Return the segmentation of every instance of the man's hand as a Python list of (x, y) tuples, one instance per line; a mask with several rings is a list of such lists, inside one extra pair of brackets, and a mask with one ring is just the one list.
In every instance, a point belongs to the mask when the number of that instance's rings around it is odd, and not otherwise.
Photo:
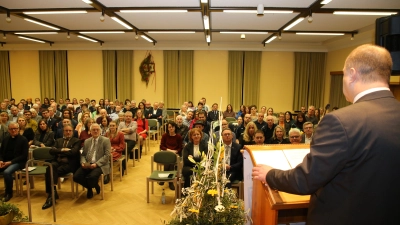
[(4, 162), (2, 161), (0, 161), (0, 168), (3, 168), (4, 164)]
[(90, 165), (90, 169), (94, 169), (98, 166), (96, 165), (98, 164), (94, 163)]
[(265, 183), (266, 183), (266, 176), (269, 171), (274, 168), (267, 165), (264, 165), (260, 164), (256, 166), (252, 169), (252, 175), (253, 179), (259, 180)]
[(229, 171), (231, 167), (230, 165), (226, 164), (226, 170)]

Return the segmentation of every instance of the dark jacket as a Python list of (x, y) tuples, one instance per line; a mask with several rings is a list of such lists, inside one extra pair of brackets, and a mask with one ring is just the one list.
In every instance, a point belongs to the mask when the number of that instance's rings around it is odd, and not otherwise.
[(70, 166), (72, 171), (74, 172), (79, 168), (80, 164), (80, 153), (79, 151), (81, 147), (81, 142), (78, 138), (72, 137), (68, 142), (66, 146), (66, 148), (72, 149), (69, 151), (62, 151), (64, 141), (63, 137), (56, 140), (54, 145), (49, 151), (51, 155), (55, 155), (53, 161), (57, 161), (58, 162), (63, 161), (60, 163), (68, 163)]
[[(28, 154), (29, 148), (28, 141), (24, 136), (18, 135), (15, 138), (17, 139), (14, 154), (15, 157), (11, 160), (12, 165), (13, 164), (17, 163), (20, 165), (20, 169), (21, 168), (25, 167), (25, 165), (28, 159)], [(0, 161), (3, 161), (3, 157), (5, 154), (7, 144), (10, 138), (13, 138), (9, 135), (7, 135), (4, 140), (1, 146), (0, 151)]]
[[(196, 165), (190, 161), (188, 158), (189, 155), (192, 155), (194, 160), (197, 162), (199, 162), (201, 161), (201, 157), (194, 157), (194, 144), (191, 142), (190, 142), (184, 147), (183, 152), (183, 158), (184, 166), (193, 167)], [(199, 147), (200, 153), (204, 152), (205, 156), (208, 152), (208, 147), (207, 143), (201, 142), (200, 141)]]
[(39, 141), (41, 134), (38, 129), (35, 133), (35, 136), (33, 141), (33, 145), (38, 146), (43, 143), (46, 147), (49, 147), (53, 146), (55, 142), (54, 137), (54, 132), (52, 131), (47, 131), (45, 134), (42, 142)]

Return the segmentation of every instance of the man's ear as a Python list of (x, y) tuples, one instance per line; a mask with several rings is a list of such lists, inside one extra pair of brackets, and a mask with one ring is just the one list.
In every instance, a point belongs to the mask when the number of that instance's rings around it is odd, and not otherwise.
[(355, 68), (350, 68), (349, 72), (349, 76), (350, 80), (349, 78), (350, 83), (352, 83), (356, 82), (359, 78), (359, 74)]

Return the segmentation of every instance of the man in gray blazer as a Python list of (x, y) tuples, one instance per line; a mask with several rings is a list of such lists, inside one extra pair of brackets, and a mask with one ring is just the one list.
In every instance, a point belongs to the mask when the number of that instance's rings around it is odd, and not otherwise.
[(82, 166), (75, 172), (73, 180), (78, 183), (87, 188), (87, 198), (89, 199), (93, 197), (93, 193), (92, 189), (95, 188), (98, 195), (100, 192), (100, 187), (98, 184), (98, 180), (101, 174), (108, 175), (110, 170), (110, 154), (111, 144), (109, 139), (100, 135), (100, 126), (96, 123), (91, 125), (90, 129), (92, 136), (91, 138), (85, 140), (80, 162)]
[(328, 225), (365, 224), (399, 224), (400, 205), (398, 201), (400, 197), (399, 161), (400, 157), (400, 121), (397, 116), (400, 111), (400, 104), (394, 97), (389, 88), (389, 83), (392, 66), (392, 60), (389, 52), (384, 48), (372, 45), (362, 45), (351, 52), (346, 60), (343, 71), (343, 92), (347, 100), (354, 104), (325, 115), (315, 132), (310, 145), (310, 153), (305, 156), (302, 163), (291, 170), (283, 171), (264, 165), (259, 165), (253, 168), (253, 178), (267, 183), (270, 188), (290, 193), (311, 195), (307, 219), (307, 225), (320, 224)]

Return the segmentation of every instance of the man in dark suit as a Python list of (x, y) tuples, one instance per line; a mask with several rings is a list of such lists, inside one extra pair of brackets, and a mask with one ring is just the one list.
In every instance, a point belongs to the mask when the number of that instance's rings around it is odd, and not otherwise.
[(267, 183), (271, 188), (294, 194), (311, 194), (307, 219), (307, 225), (320, 224), (328, 225), (333, 224), (398, 224), (400, 208), (399, 202), (400, 168), (398, 164), (400, 157), (400, 122), (398, 115), (400, 104), (394, 97), (389, 88), (389, 83), (392, 66), (392, 60), (389, 52), (384, 48), (372, 45), (362, 45), (351, 52), (345, 61), (343, 81), (343, 92), (347, 100), (354, 104), (325, 115), (314, 133), (310, 147), (310, 153), (305, 156), (302, 163), (293, 169), (285, 171), (274, 169), (265, 165), (259, 165), (253, 168), (253, 178)]
[(83, 150), (80, 161), (81, 167), (75, 172), (73, 180), (78, 183), (87, 188), (87, 198), (89, 199), (93, 197), (93, 188), (95, 188), (98, 195), (100, 192), (100, 187), (98, 184), (98, 180), (101, 174), (108, 175), (110, 171), (110, 154), (111, 144), (109, 139), (100, 135), (100, 125), (96, 124), (91, 124), (90, 130), (92, 137), (85, 140)]
[(45, 119), (47, 119), (47, 124), (52, 130), (52, 131), (56, 133), (57, 129), (57, 125), (61, 119), (61, 118), (56, 115), (55, 112), (58, 110), (54, 109), (56, 108), (50, 107), (46, 110), (48, 110), (48, 114), (45, 118), (43, 114), (45, 110), (42, 113), (43, 118)]
[(212, 106), (212, 110), (208, 112), (207, 117), (207, 121), (210, 122), (216, 121), (219, 120), (219, 111), (217, 110), (218, 108), (218, 104), (216, 103), (215, 102)]
[(6, 202), (10, 200), (13, 196), (13, 176), (14, 172), (25, 167), (26, 162), (28, 157), (28, 148), (29, 150), (28, 140), (23, 136), (19, 134), (19, 127), (18, 123), (14, 122), (9, 122), (8, 129), (9, 135), (6, 136), (1, 146), (0, 151), (0, 172), (3, 172), (4, 181), (5, 189), (4, 201)]
[(161, 127), (162, 125), (162, 109), (159, 109), (159, 104), (158, 102), (154, 102), (153, 105), (152, 111), (148, 114), (148, 118), (151, 119), (157, 119), (158, 122)]
[(226, 174), (229, 179), (231, 183), (228, 183), (227, 187), (230, 187), (232, 182), (236, 180), (240, 180), (239, 181), (243, 179), (243, 157), (241, 151), (240, 153), (241, 146), (235, 142), (232, 141), (233, 135), (232, 131), (228, 128), (223, 128), (222, 132), (221, 133), (223, 142), (224, 150), (225, 148), (226, 170)]
[[(62, 138), (64, 137), (63, 125), (64, 127), (65, 125), (69, 125), (73, 126), (70, 119), (64, 118), (62, 121), (63, 126), (61, 128), (58, 128), (56, 133), (55, 135), (55, 139)], [(78, 133), (76, 130), (73, 130), (73, 137), (78, 138), (79, 138)]]
[[(51, 162), (53, 169), (53, 177), (54, 185), (55, 199), (59, 198), (56, 190), (56, 186), (59, 176), (67, 174), (72, 172), (73, 174), (79, 167), (79, 161), (80, 155), (79, 151), (81, 144), (80, 140), (77, 138), (72, 136), (74, 131), (72, 125), (67, 124), (63, 126), (64, 137), (56, 140), (54, 147), (50, 150), (50, 154), (55, 156)], [(51, 182), (50, 171), (49, 166), (46, 170), (45, 180), (47, 197), (46, 201), (42, 207), (42, 209), (46, 209), (52, 206)]]

